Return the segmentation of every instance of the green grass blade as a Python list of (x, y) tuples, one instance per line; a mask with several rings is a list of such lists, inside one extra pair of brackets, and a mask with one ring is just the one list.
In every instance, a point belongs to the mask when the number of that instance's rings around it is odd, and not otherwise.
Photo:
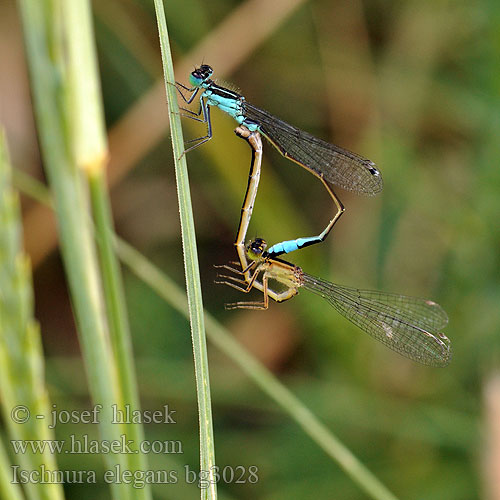
[[(114, 252), (112, 237), (113, 227), (110, 203), (106, 185), (105, 170), (108, 155), (105, 123), (100, 89), (96, 51), (94, 42), (90, 2), (86, 0), (67, 2), (64, 11), (67, 24), (75, 28), (68, 40), (69, 47), (68, 72), (71, 83), (71, 117), (74, 149), (77, 165), (87, 177), (90, 189), (92, 210), (94, 215), (98, 254), (102, 275), (104, 295), (111, 340), (116, 361), (118, 389), (121, 395), (121, 409), (127, 407), (134, 411), (139, 411), (140, 407), (129, 325), (128, 321), (120, 267)], [(124, 457), (127, 461), (127, 470), (137, 472), (148, 470), (146, 456), (142, 453), (131, 453)], [(138, 443), (144, 442), (144, 432), (142, 424), (130, 423), (123, 423), (123, 431), (129, 440)], [(129, 488), (130, 500), (152, 500), (151, 485), (145, 483), (142, 488)]]
[[(55, 438), (48, 426), (50, 413), (50, 405), (45, 384), (43, 355), (40, 332), (37, 323), (33, 320), (34, 308), (30, 265), (22, 250), (21, 214), (18, 197), (11, 187), (11, 173), (3, 131), (0, 129), (0, 389), (3, 418), (10, 440), (50, 440)], [(47, 451), (40, 453), (32, 453), (28, 447), (26, 452), (13, 455), (14, 465), (20, 467), (15, 469), (7, 466), (7, 458), (2, 451), (1, 459), (5, 466), (0, 477), (0, 491), (10, 492), (1, 498), (19, 498), (19, 493), (14, 485), (10, 483), (18, 470), (40, 472), (42, 467), (49, 471), (57, 471), (55, 456)], [(64, 497), (61, 485), (29, 482), (25, 485), (26, 496), (31, 500), (58, 500)], [(27, 421), (23, 423), (16, 422), (13, 410), (22, 406), (26, 408), (19, 415), (24, 418), (28, 415)], [(45, 419), (34, 418), (37, 415), (44, 415)]]
[(216, 483), (213, 476), (215, 459), (209, 376), (203, 308), (196, 241), (186, 161), (176, 90), (174, 86), (175, 81), (165, 16), (162, 0), (155, 0), (155, 5), (161, 48), (166, 91), (170, 114), (170, 121), (178, 196), (187, 291), (193, 348), (199, 414), (200, 436), (200, 469), (204, 474), (208, 474), (210, 487), (201, 490), (201, 498), (215, 499), (217, 495)]
[(4, 499), (15, 500), (24, 500), (23, 494), (19, 485), (13, 482), (12, 478), (11, 465), (5, 449), (3, 443), (2, 443), (0, 447), (0, 498)]
[[(112, 239), (114, 233), (113, 228), (109, 199), (103, 172), (96, 170), (91, 170), (89, 177), (92, 209), (93, 209), (98, 252), (102, 273), (104, 295), (108, 316), (110, 335), (117, 366), (119, 388), (122, 396), (122, 407), (128, 406), (131, 411), (140, 410), (140, 403), (129, 323), (127, 315), (123, 284), (120, 267), (115, 254)], [(133, 471), (143, 471), (148, 470), (146, 454), (140, 452), (126, 455), (128, 462), (127, 469)], [(132, 423), (123, 423), (123, 429), (129, 439), (136, 443), (144, 442), (144, 430), (142, 424)], [(141, 488), (135, 488), (130, 491), (131, 499), (150, 500), (152, 496), (150, 484), (146, 484)]]
[[(19, 0), (22, 18), (38, 129), (44, 162), (53, 196), (60, 236), (61, 250), (89, 384), (89, 388), (94, 404), (101, 404), (100, 425), (101, 438), (111, 441), (120, 441), (121, 427), (112, 423), (112, 405), (120, 402), (115, 361), (111, 349), (103, 304), (101, 287), (89, 214), (87, 195), (77, 161), (79, 146), (75, 138), (78, 129), (73, 121), (72, 97), (76, 95), (74, 80), (68, 67), (68, 58), (72, 55), (71, 40), (74, 24), (81, 21), (71, 17), (67, 3), (61, 0), (46, 1), (30, 0)], [(128, 462), (123, 455), (106, 453), (103, 457), (107, 469), (114, 470), (116, 466), (125, 468)], [(127, 500), (132, 486), (113, 481), (111, 491), (114, 499)]]

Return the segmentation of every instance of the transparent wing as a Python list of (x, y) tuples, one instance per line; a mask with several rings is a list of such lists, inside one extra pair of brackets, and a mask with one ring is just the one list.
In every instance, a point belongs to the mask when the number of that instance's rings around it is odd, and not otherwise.
[(381, 175), (373, 162), (356, 154), (324, 141), (308, 133), (286, 123), (271, 114), (248, 103), (243, 101), (243, 110), (245, 117), (259, 124), (260, 130), (282, 154), (303, 166), (317, 175), (322, 176), (329, 182), (344, 189), (361, 194), (374, 195), (382, 190), (383, 184)]
[(434, 302), (423, 299), (375, 291), (361, 290), (327, 282), (303, 273), (303, 287), (322, 296), (341, 314), (361, 329), (393, 350), (413, 360), (427, 365), (444, 366), (448, 364), (451, 358), (451, 349), (450, 340), (438, 330), (446, 326), (448, 319), (446, 314), (440, 306)]

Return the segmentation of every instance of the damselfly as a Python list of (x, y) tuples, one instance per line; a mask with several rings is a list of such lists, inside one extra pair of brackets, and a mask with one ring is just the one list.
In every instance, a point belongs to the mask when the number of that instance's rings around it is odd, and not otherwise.
[[(424, 299), (376, 291), (362, 290), (332, 283), (307, 274), (299, 267), (279, 259), (271, 258), (266, 251), (266, 242), (258, 237), (247, 245), (247, 257), (251, 262), (247, 269), (241, 270), (225, 265), (220, 267), (241, 276), (219, 275), (217, 281), (247, 293), (254, 287), (261, 289), (264, 295), (263, 301), (251, 302), (238, 302), (225, 305), (229, 309), (243, 308), (248, 309), (268, 309), (269, 298), (279, 302), (292, 298), (302, 287), (324, 298), (342, 315), (361, 329), (393, 350), (419, 363), (435, 366), (446, 366), (451, 358), (451, 342), (440, 330), (447, 325), (448, 319), (444, 310), (435, 302)], [(269, 280), (277, 282), (282, 287), (282, 291), (275, 291), (269, 287)], [(250, 272), (251, 277), (248, 283), (240, 278), (246, 272)]]
[[(281, 154), (308, 170), (321, 180), (336, 205), (336, 213), (320, 235), (282, 242), (281, 247), (274, 250), (273, 255), (279, 255), (323, 241), (345, 209), (330, 185), (334, 185), (359, 194), (374, 195), (381, 191), (383, 184), (381, 175), (373, 162), (349, 151), (324, 141), (283, 121), (267, 112), (247, 102), (244, 96), (235, 91), (217, 84), (211, 77), (214, 71), (209, 65), (203, 64), (191, 73), (189, 79), (192, 87), (187, 87), (177, 82), (176, 86), (184, 101), (190, 105), (201, 90), (199, 98), (200, 107), (197, 113), (186, 109), (187, 117), (207, 124), (207, 134), (191, 141), (196, 143), (185, 151), (194, 149), (212, 138), (212, 126), (210, 116), (210, 107), (215, 106), (232, 116), (240, 125), (244, 125), (250, 131), (259, 131), (276, 147)], [(189, 97), (184, 96), (181, 89), (191, 92)]]

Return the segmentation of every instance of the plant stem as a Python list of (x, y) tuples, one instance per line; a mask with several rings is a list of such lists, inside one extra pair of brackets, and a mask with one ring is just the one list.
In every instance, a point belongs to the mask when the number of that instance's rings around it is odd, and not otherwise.
[[(1, 409), (10, 444), (14, 441), (27, 443), (31, 441), (43, 442), (55, 439), (53, 433), (48, 427), (50, 412), (50, 404), (45, 383), (44, 362), (39, 326), (34, 320), (33, 296), (31, 270), (27, 257), (22, 251), (21, 213), (17, 194), (13, 190), (11, 184), (11, 169), (4, 134), (0, 128), (0, 379)], [(57, 471), (56, 457), (45, 448), (43, 452), (36, 453), (28, 447), (24, 453), (14, 453), (12, 468), (2, 445), (0, 456), (2, 472), (0, 476), (0, 492), (6, 492), (4, 498), (20, 498), (18, 487), (13, 481), (13, 477), (19, 477), (17, 470), (40, 472), (43, 466), (48, 473)], [(28, 482), (25, 486), (25, 493), (30, 500), (62, 500), (64, 496), (61, 485), (39, 482)], [(38, 415), (44, 415), (43, 419), (37, 418)]]
[[(38, 128), (43, 158), (53, 196), (60, 236), (61, 250), (89, 384), (89, 388), (94, 404), (101, 404), (100, 425), (101, 438), (111, 441), (120, 441), (120, 426), (112, 424), (112, 405), (120, 402), (115, 361), (110, 344), (89, 214), (87, 195), (77, 160), (78, 150), (75, 138), (75, 125), (72, 120), (71, 98), (76, 93), (68, 66), (68, 56), (72, 54), (71, 37), (81, 32), (74, 26), (83, 20), (75, 20), (65, 9), (71, 7), (62, 0), (43, 1), (35, 0), (19, 0), (22, 17)], [(123, 469), (127, 463), (125, 456), (117, 454), (105, 454), (104, 458), (108, 470)], [(128, 500), (131, 486), (112, 480), (111, 493), (116, 500)]]
[(209, 375), (201, 287), (199, 272), (194, 221), (192, 210), (184, 144), (176, 93), (172, 59), (169, 44), (168, 32), (162, 0), (155, 0), (155, 6), (159, 32), (166, 91), (170, 114), (170, 121), (178, 196), (185, 271), (195, 370), (199, 415), (200, 437), (200, 469), (205, 476), (208, 474), (209, 487), (201, 490), (201, 499), (217, 499), (217, 490), (214, 475), (215, 458)]
[[(129, 323), (127, 315), (123, 284), (119, 263), (114, 252), (113, 239), (113, 227), (108, 195), (104, 179), (103, 171), (95, 169), (90, 172), (89, 181), (92, 207), (94, 215), (96, 238), (98, 246), (98, 252), (102, 273), (104, 293), (107, 308), (111, 340), (117, 365), (118, 381), (122, 397), (122, 407), (126, 405), (133, 411), (140, 410), (140, 405)], [(132, 471), (143, 471), (148, 470), (146, 455), (140, 452), (126, 455), (128, 462), (128, 469)], [(134, 423), (124, 423), (123, 429), (129, 439), (136, 443), (144, 442), (144, 432), (142, 424)], [(141, 488), (134, 488), (131, 492), (131, 499), (146, 500), (152, 499), (150, 484), (146, 484)]]
[[(77, 166), (88, 179), (90, 190), (90, 197), (95, 223), (95, 232), (110, 334), (114, 357), (116, 361), (117, 381), (120, 399), (117, 403), (123, 411), (126, 407), (133, 411), (139, 411), (140, 407), (130, 332), (120, 267), (114, 252), (112, 237), (114, 232), (109, 197), (106, 184), (105, 171), (108, 155), (105, 123), (100, 90), (96, 50), (94, 41), (90, 3), (86, 0), (74, 0), (66, 4), (63, 10), (66, 24), (73, 27), (72, 36), (68, 38), (69, 51), (68, 64), (68, 73), (71, 84), (71, 104), (70, 108), (71, 126), (73, 133), (73, 145)], [(121, 424), (122, 430), (131, 441), (137, 445), (145, 440), (142, 424), (127, 422)], [(141, 472), (148, 469), (146, 457), (142, 452), (124, 455), (128, 470)], [(130, 500), (152, 500), (151, 486), (147, 483), (141, 488), (129, 488)]]

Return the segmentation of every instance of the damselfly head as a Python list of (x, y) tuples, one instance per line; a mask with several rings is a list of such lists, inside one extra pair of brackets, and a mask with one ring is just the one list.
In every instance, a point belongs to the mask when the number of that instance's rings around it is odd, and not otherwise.
[(213, 69), (209, 65), (203, 64), (198, 68), (197, 68), (191, 73), (189, 78), (192, 85), (197, 86), (201, 85), (204, 82), (210, 78), (213, 73)]
[(267, 245), (266, 241), (261, 238), (257, 238), (254, 240), (252, 240), (247, 244), (246, 249), (248, 258), (252, 260), (256, 260), (261, 259), (266, 249)]

